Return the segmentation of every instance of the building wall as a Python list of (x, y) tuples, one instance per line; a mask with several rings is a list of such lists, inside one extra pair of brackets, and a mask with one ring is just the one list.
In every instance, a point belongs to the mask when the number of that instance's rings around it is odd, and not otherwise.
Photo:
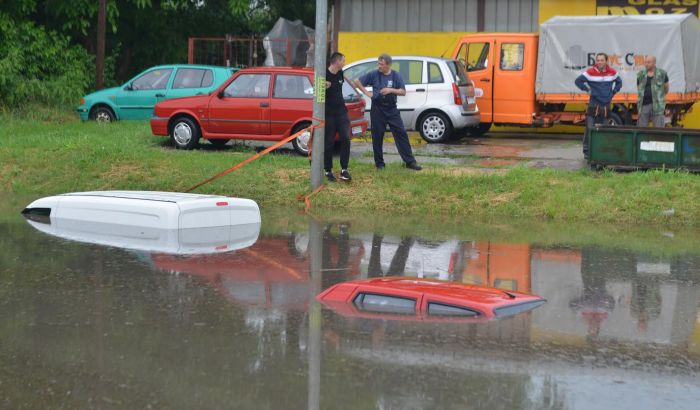
[[(376, 31), (397, 32), (462, 32), (477, 31), (478, 15), (478, 0), (342, 0), (341, 8), (340, 32), (372, 32)], [(489, 0), (484, 2), (484, 30), (489, 31), (536, 31), (538, 24), (538, 0)]]
[(366, 58), (375, 57), (384, 52), (394, 55), (414, 55), (437, 56), (443, 55), (447, 57), (451, 55), (461, 35), (467, 34), (463, 32), (432, 32), (428, 33), (410, 32), (397, 32), (393, 33), (379, 32), (339, 32), (339, 50), (346, 55), (346, 61), (350, 62)]
[(342, 0), (341, 9), (340, 32), (371, 32), (376, 31), (399, 32), (428, 32), (477, 31), (477, 0)]

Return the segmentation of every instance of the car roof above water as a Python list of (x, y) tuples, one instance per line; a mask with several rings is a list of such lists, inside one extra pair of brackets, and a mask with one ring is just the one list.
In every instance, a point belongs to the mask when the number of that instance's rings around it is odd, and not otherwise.
[(86, 192), (65, 193), (58, 196), (73, 196), (94, 197), (115, 198), (141, 200), (151, 201), (170, 202), (178, 203), (196, 200), (222, 198), (227, 198), (220, 195), (213, 195), (197, 194), (174, 192), (144, 191), (92, 191)]

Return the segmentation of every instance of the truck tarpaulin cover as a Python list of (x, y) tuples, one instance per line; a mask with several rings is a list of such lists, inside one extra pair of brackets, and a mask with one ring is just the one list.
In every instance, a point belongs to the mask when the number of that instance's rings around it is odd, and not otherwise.
[(271, 30), (263, 39), (263, 45), (266, 53), (265, 66), (288, 66), (311, 67), (313, 63), (314, 29), (304, 26), (301, 20), (290, 21), (283, 18), (279, 18)]
[(657, 56), (657, 66), (669, 72), (670, 93), (683, 93), (700, 91), (700, 21), (692, 14), (632, 16), (554, 17), (542, 24), (539, 42), (536, 94), (584, 93), (574, 86), (575, 78), (589, 66), (593, 65), (596, 52), (604, 52), (609, 54), (611, 67), (617, 70), (623, 81), (622, 93), (637, 93), (636, 75), (644, 66), (644, 56), (649, 54)]

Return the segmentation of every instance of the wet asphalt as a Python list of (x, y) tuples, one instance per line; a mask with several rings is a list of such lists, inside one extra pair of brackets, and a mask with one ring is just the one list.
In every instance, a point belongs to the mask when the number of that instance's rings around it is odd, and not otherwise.
[[(408, 135), (418, 163), (433, 163), (489, 169), (509, 167), (520, 164), (534, 168), (549, 168), (565, 170), (577, 170), (587, 167), (582, 152), (580, 136), (571, 134), (555, 134), (493, 133), (481, 138), (465, 138), (447, 143), (426, 143), (417, 133), (413, 132)], [(350, 150), (354, 157), (359, 157), (359, 161), (372, 163), (372, 149), (371, 138), (354, 139)], [(385, 162), (389, 163), (401, 161), (392, 139), (388, 133), (384, 144)]]
[[(445, 143), (428, 143), (416, 132), (409, 132), (409, 138), (415, 158), (420, 164), (440, 164), (471, 168), (485, 172), (521, 165), (533, 168), (549, 168), (561, 170), (575, 171), (588, 167), (582, 153), (581, 136), (576, 134), (524, 133), (490, 133), (480, 138), (466, 138)], [(371, 137), (353, 138), (351, 145), (351, 161), (373, 164), (373, 153)], [(390, 133), (386, 133), (383, 148), (385, 163), (400, 163), (401, 159)], [(243, 144), (259, 149), (272, 145), (273, 143), (257, 141), (236, 142), (236, 144)], [(279, 150), (285, 152), (294, 153), (289, 143), (287, 147)]]

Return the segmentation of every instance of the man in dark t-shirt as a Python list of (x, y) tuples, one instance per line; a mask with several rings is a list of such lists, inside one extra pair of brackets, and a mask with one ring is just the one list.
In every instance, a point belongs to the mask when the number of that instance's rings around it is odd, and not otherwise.
[[(382, 170), (385, 166), (383, 155), (383, 139), (388, 124), (392, 134), (398, 151), (407, 168), (418, 171), (422, 169), (417, 163), (413, 155), (406, 131), (397, 106), (397, 96), (405, 96), (406, 92), (404, 80), (399, 73), (391, 69), (392, 59), (388, 54), (381, 54), (378, 59), (378, 69), (367, 73), (355, 80), (355, 84), (372, 102), (370, 112), (375, 167)], [(367, 91), (364, 86), (372, 86), (372, 91)]]
[(336, 52), (330, 56), (330, 64), (326, 72), (326, 88), (325, 123), (324, 166), (326, 178), (331, 182), (335, 182), (336, 178), (333, 173), (333, 151), (336, 132), (339, 136), (340, 148), (340, 159), (341, 171), (339, 175), (341, 180), (348, 182), (352, 179), (348, 170), (350, 150), (350, 122), (342, 91), (344, 80), (344, 73), (342, 69), (345, 63), (345, 58), (343, 54)]

